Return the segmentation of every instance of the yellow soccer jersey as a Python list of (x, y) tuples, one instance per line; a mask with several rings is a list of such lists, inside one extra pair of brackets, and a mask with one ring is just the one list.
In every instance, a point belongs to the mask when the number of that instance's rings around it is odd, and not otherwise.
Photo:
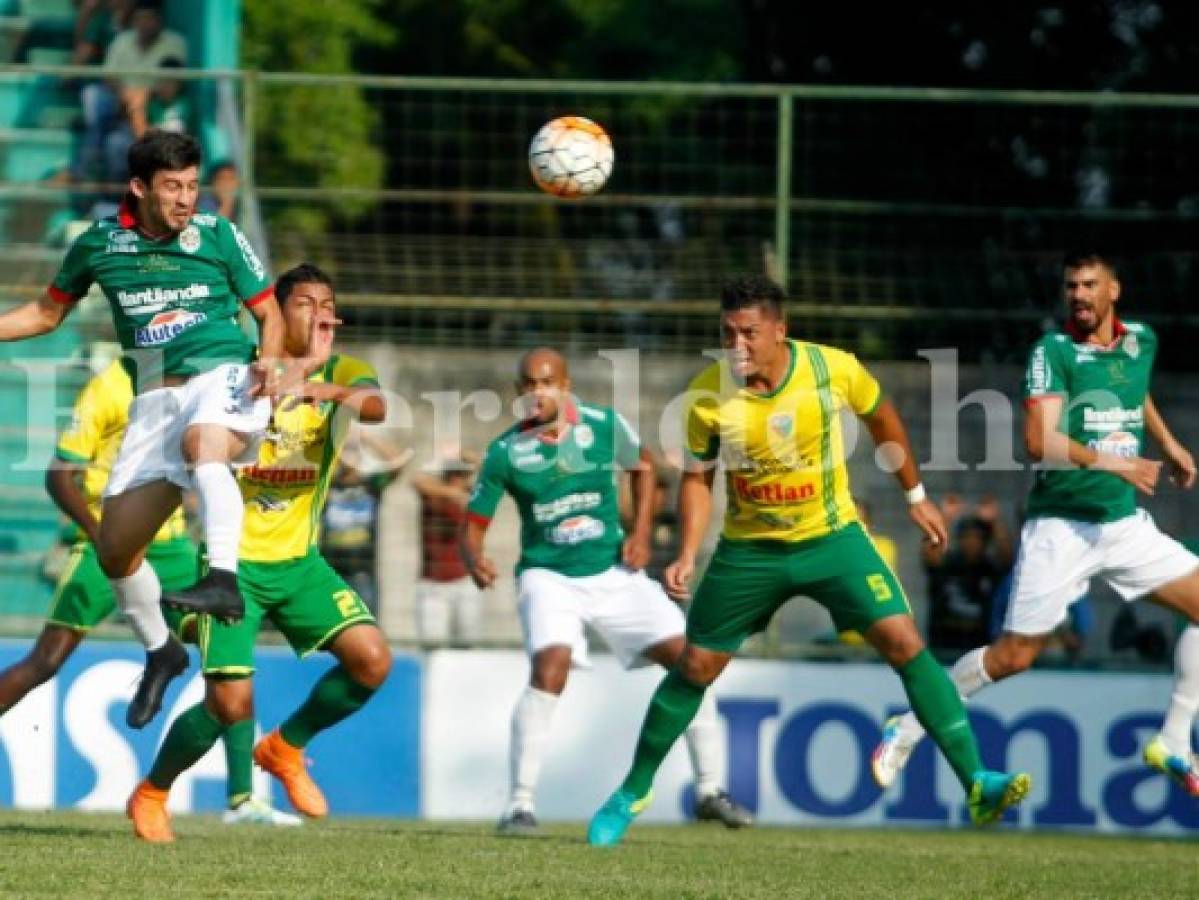
[[(114, 361), (100, 373), (89, 380), (76, 399), (71, 426), (59, 436), (55, 456), (64, 461), (84, 466), (82, 489), (92, 515), (99, 521), (101, 510), (101, 499), (128, 423), (128, 411), (134, 397), (131, 380), (119, 361)], [(186, 531), (182, 508), (178, 508), (154, 537), (155, 541), (171, 540), (184, 536)], [(75, 528), (75, 539), (81, 539), (82, 534)]]
[[(339, 413), (337, 404), (305, 402), (277, 407), (255, 464), (239, 471), (239, 481), (246, 508), (239, 557), (247, 561), (264, 562), (284, 561), (305, 556), (319, 541), (321, 515), (351, 419), (349, 410)], [(348, 387), (378, 386), (377, 374), (369, 363), (350, 357), (335, 356), (308, 381), (330, 383)]]
[(711, 462), (719, 456), (726, 469), (727, 508), (723, 533), (726, 538), (798, 541), (819, 537), (857, 520), (850, 492), (839, 411), (846, 406), (860, 416), (872, 413), (882, 398), (879, 384), (852, 354), (828, 346), (789, 340), (791, 362), (782, 384), (771, 394), (755, 394), (734, 383), (723, 360), (705, 369), (691, 383), (685, 422), (686, 448), (694, 458)]

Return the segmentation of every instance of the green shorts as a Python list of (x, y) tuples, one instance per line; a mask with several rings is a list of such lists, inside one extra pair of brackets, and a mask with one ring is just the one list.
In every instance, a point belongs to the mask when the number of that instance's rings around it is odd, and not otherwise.
[(864, 633), (877, 621), (898, 614), (910, 615), (910, 607), (898, 581), (863, 530), (855, 523), (827, 536), (800, 542), (764, 541), (735, 541), (722, 538), (700, 583), (688, 614), (686, 634), (690, 644), (722, 652), (735, 652), (749, 635), (764, 630), (777, 610), (793, 596), (809, 596), (828, 610), (838, 631), (855, 630)]
[(343, 630), (358, 623), (375, 623), (373, 617), (361, 599), (313, 548), (306, 557), (277, 563), (239, 561), (238, 579), (246, 604), (245, 616), (240, 622), (228, 625), (204, 616), (200, 618), (199, 644), (204, 673), (246, 677), (254, 672), (254, 649), (263, 619), (269, 617), (300, 658), (322, 649)]
[[(85, 633), (103, 621), (116, 610), (116, 599), (109, 580), (100, 567), (94, 546), (90, 543), (78, 543), (72, 548), (68, 564), (58, 581), (47, 616), (47, 623)], [(187, 537), (152, 543), (147, 551), (146, 559), (158, 575), (164, 592), (188, 588), (200, 578), (201, 560), (196, 547)], [(170, 628), (178, 635), (184, 614), (163, 610)]]

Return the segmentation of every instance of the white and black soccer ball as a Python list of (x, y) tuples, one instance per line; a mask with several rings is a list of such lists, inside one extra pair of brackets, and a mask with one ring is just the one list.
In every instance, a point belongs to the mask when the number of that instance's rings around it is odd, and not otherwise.
[(529, 147), (529, 166), (534, 182), (545, 192), (564, 198), (575, 198), (593, 195), (603, 187), (611, 174), (614, 161), (614, 152), (611, 139), (603, 127), (591, 120), (578, 116), (563, 116), (550, 121), (537, 132)]

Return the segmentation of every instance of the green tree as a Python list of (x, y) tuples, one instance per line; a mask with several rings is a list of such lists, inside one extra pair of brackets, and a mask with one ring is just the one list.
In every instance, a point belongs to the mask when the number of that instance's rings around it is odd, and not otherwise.
[[(350, 85), (279, 86), (261, 85), (253, 124), (257, 150), (255, 176), (261, 185), (376, 190), (384, 184), (386, 160), (380, 145), (378, 114), (361, 87)], [(254, 0), (244, 5), (243, 66), (249, 70), (333, 74), (353, 74), (355, 56), (365, 47), (383, 48), (394, 40), (394, 31), (379, 16), (384, 0)], [(283, 207), (270, 216), (274, 221), (311, 234), (326, 227), (329, 212), (348, 219), (366, 212), (374, 201), (353, 195), (336, 199), (321, 211), (311, 207)]]

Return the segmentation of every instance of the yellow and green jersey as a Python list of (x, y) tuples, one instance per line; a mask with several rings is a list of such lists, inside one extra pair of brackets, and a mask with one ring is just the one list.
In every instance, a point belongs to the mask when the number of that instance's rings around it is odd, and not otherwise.
[[(319, 541), (321, 515), (351, 420), (350, 413), (329, 402), (284, 403), (277, 407), (254, 464), (239, 471), (239, 481), (246, 509), (238, 558), (255, 562), (279, 562), (304, 557)], [(323, 368), (309, 377), (309, 381), (351, 387), (378, 387), (377, 375), (370, 363), (350, 357), (334, 355)]]
[(871, 414), (883, 398), (879, 384), (852, 354), (831, 347), (799, 341), (788, 341), (790, 361), (786, 376), (773, 392), (758, 395), (734, 382), (725, 359), (708, 367), (691, 382), (685, 416), (685, 439), (689, 454), (700, 461), (714, 461), (719, 457), (726, 469), (727, 506), (723, 534), (727, 539), (801, 541), (824, 536), (858, 520), (850, 491), (839, 411), (847, 407), (859, 416)]
[[(101, 513), (101, 499), (128, 423), (128, 411), (134, 397), (131, 379), (120, 362), (116, 361), (90, 380), (76, 398), (71, 425), (59, 437), (55, 453), (60, 460), (83, 466), (82, 490), (91, 513), (99, 521)], [(186, 531), (182, 508), (175, 511), (155, 536), (154, 541), (172, 540), (184, 536)], [(77, 526), (73, 526), (70, 540), (81, 540), (83, 535)]]

